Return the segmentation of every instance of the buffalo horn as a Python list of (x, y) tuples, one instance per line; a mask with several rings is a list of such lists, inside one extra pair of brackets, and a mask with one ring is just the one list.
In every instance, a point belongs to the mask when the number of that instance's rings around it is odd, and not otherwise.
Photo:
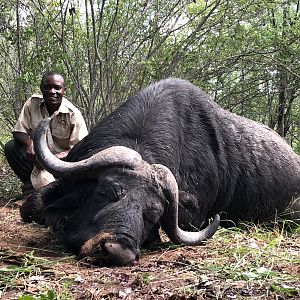
[(174, 176), (170, 170), (165, 166), (156, 164), (152, 166), (156, 169), (157, 179), (161, 187), (169, 202), (164, 215), (162, 219), (162, 226), (165, 231), (169, 237), (173, 242), (177, 244), (194, 245), (198, 245), (204, 240), (208, 239), (213, 236), (217, 229), (220, 223), (220, 219), (219, 214), (215, 215), (214, 219), (207, 227), (200, 231), (195, 232), (191, 232), (185, 231), (179, 228), (178, 221), (178, 187), (177, 182)]
[(114, 146), (103, 150), (86, 159), (76, 162), (67, 162), (59, 159), (49, 150), (46, 139), (51, 118), (46, 118), (41, 121), (36, 130), (34, 138), (34, 145), (37, 158), (41, 163), (45, 169), (57, 177), (67, 177), (70, 175), (75, 174), (80, 177), (81, 173), (85, 177), (89, 177), (93, 178), (98, 173), (97, 170), (101, 167), (116, 165), (123, 165), (131, 168), (135, 168), (141, 164), (142, 159), (139, 153), (129, 148), (122, 146)]

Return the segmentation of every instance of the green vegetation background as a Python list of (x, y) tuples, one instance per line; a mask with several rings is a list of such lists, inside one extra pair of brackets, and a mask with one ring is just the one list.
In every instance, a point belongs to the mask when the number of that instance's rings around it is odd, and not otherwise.
[(3, 146), (11, 137), (11, 130), (23, 104), (32, 93), (38, 93), (41, 76), (47, 70), (59, 71), (65, 76), (68, 88), (65, 95), (80, 108), (90, 128), (128, 97), (153, 81), (168, 77), (180, 77), (189, 80), (203, 89), (221, 106), (233, 112), (261, 122), (269, 126), (286, 138), (296, 151), (300, 152), (299, 135), (299, 122), (300, 51), (299, 42), (300, 38), (299, 1), (252, 1), (248, 0), (186, 1), (149, 0), (113, 1), (90, 1), (0, 0), (0, 108), (0, 156), (3, 164)]

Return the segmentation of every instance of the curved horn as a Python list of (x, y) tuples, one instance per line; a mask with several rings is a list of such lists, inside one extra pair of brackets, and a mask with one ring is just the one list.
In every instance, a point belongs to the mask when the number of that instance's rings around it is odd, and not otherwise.
[(116, 146), (105, 149), (86, 159), (76, 162), (67, 162), (59, 159), (49, 150), (46, 139), (47, 133), (51, 119), (52, 118), (44, 118), (37, 127), (34, 138), (34, 146), (37, 158), (47, 171), (58, 177), (66, 177), (76, 173), (76, 175), (84, 174), (85, 177), (89, 176), (94, 177), (98, 168), (113, 165), (121, 165), (128, 166), (132, 168), (139, 166), (142, 161), (142, 159), (139, 153), (129, 148), (122, 146)]
[(191, 232), (185, 231), (179, 228), (178, 223), (178, 186), (175, 178), (171, 171), (166, 167), (162, 165), (153, 165), (156, 170), (156, 174), (158, 177), (158, 181), (163, 189), (168, 191), (169, 195), (168, 200), (170, 200), (167, 209), (166, 220), (163, 224), (163, 228), (171, 240), (175, 243), (179, 244), (192, 245), (196, 245), (200, 244), (202, 240), (208, 239), (213, 236), (217, 229), (220, 223), (220, 218), (218, 214), (215, 217), (212, 223), (202, 230), (197, 232)]

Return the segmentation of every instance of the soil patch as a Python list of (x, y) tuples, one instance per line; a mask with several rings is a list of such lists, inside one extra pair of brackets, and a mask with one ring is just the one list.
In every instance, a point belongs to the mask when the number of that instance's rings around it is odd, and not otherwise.
[[(91, 265), (85, 261), (79, 261), (64, 249), (60, 240), (51, 230), (37, 224), (26, 224), (21, 220), (17, 205), (13, 202), (6, 204), (2, 201), (0, 208), (0, 271), (0, 299), (17, 299), (21, 295), (30, 295), (36, 299), (167, 299), (171, 300), (202, 299), (295, 299), (299, 296), (299, 276), (300, 270), (299, 265), (284, 260), (280, 265), (273, 266), (272, 272), (289, 276), (288, 284), (281, 285), (276, 276), (251, 278), (251, 274), (247, 277), (241, 275), (242, 265), (248, 260), (253, 260), (252, 265), (256, 267), (255, 257), (245, 252), (244, 257), (236, 258), (235, 247), (240, 247), (243, 243), (250, 245), (246, 234), (242, 237), (227, 236), (228, 240), (218, 238), (218, 234), (202, 246), (192, 247), (178, 247), (166, 240), (152, 249), (144, 250), (139, 261), (128, 267), (100, 268)], [(291, 255), (300, 255), (300, 249), (293, 242), (289, 249)], [(260, 246), (263, 252), (265, 244), (256, 239), (253, 249)], [(248, 268), (249, 272), (259, 277), (259, 273)], [(297, 234), (292, 238), (300, 238)]]

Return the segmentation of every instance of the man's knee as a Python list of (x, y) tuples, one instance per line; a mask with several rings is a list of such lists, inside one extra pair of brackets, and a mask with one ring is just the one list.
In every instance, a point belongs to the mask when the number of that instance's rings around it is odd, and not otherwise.
[(5, 144), (4, 147), (4, 152), (7, 157), (7, 154), (11, 153), (12, 149), (13, 151), (15, 141), (13, 140), (11, 140)]
[(12, 164), (18, 164), (21, 162), (26, 164), (27, 162), (28, 164), (28, 160), (26, 156), (26, 149), (25, 145), (20, 144), (14, 140), (11, 140), (5, 144), (4, 149), (4, 153), (9, 164), (12, 166)]
[(30, 177), (33, 167), (33, 165), (31, 161), (27, 159), (26, 153), (26, 149), (25, 145), (20, 144), (14, 140), (12, 140), (7, 143), (6, 143), (4, 147), (4, 151), (7, 161), (11, 168), (23, 183), (29, 183), (30, 181)]
[(19, 155), (23, 156), (25, 153), (25, 147), (21, 145), (14, 140), (11, 140), (5, 144), (4, 149), (5, 156), (8, 158), (13, 156), (18, 155), (19, 157)]

